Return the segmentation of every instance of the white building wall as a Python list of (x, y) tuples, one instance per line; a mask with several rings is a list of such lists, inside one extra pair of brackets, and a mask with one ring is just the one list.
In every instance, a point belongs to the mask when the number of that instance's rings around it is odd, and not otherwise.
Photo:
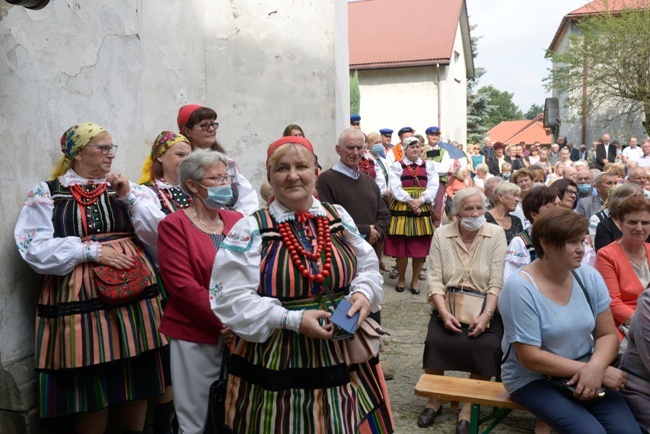
[(59, 141), (64, 130), (78, 122), (95, 121), (109, 130), (119, 148), (113, 167), (133, 180), (139, 179), (141, 166), (154, 138), (164, 129), (175, 130), (178, 107), (190, 102), (212, 106), (219, 114), (219, 137), (256, 188), (265, 177), (263, 167), (268, 143), (280, 136), (286, 123), (300, 123), (327, 163), (334, 160), (333, 144), (337, 133), (346, 126), (349, 112), (347, 29), (347, 3), (343, 0), (325, 0), (310, 4), (285, 0), (279, 0), (267, 7), (266, 2), (190, 0), (167, 2), (148, 0), (115, 0), (110, 2), (93, 0), (54, 1), (38, 12), (0, 2), (0, 192), (2, 203), (0, 214), (0, 433), (40, 432), (35, 419), (37, 400), (33, 367), (34, 317), (41, 279), (20, 259), (13, 237), (13, 228), (28, 191), (40, 181), (48, 179), (60, 154)]
[[(605, 105), (597, 112), (592, 114), (587, 118), (586, 125), (585, 144), (591, 149), (592, 142), (600, 138), (606, 132), (610, 134), (613, 140), (618, 140), (622, 145), (629, 142), (629, 137), (634, 135), (639, 138), (640, 143), (647, 135), (641, 124), (642, 116), (635, 118), (622, 118), (611, 121), (616, 112), (612, 113), (612, 108)], [(559, 98), (560, 118), (562, 122), (560, 126), (560, 134), (565, 136), (576, 145), (580, 146), (582, 139), (582, 117), (577, 110), (565, 107), (565, 96), (554, 91), (552, 95)], [(569, 47), (569, 35), (574, 34), (578, 31), (576, 28), (576, 23), (571, 23), (570, 27), (558, 44), (557, 52), (561, 52)], [(577, 91), (582, 93), (582, 88)]]
[[(365, 70), (360, 70), (359, 74), (361, 125), (363, 131), (367, 133), (384, 128), (390, 128), (395, 131), (394, 142), (398, 140), (396, 134), (399, 129), (405, 126), (410, 126), (423, 135), (426, 128), (436, 124), (438, 112), (437, 107), (437, 87), (435, 81), (435, 67), (419, 67)], [(441, 67), (441, 75), (444, 76), (445, 67)]]
[(459, 24), (457, 30), (449, 65), (440, 65), (398, 68), (359, 70), (360, 104), (361, 126), (363, 131), (367, 133), (384, 128), (390, 128), (397, 132), (401, 127), (410, 126), (423, 135), (427, 127), (435, 125), (441, 127), (443, 140), (448, 142), (457, 141), (466, 145), (467, 135), (467, 104), (466, 99), (467, 85), (465, 56), (462, 41), (462, 32)]
[(449, 69), (447, 76), (444, 103), (442, 111), (442, 118), (441, 127), (444, 138), (450, 142), (455, 140), (464, 145), (467, 145), (467, 77), (465, 55), (463, 45), (461, 28), (459, 23), (456, 32)]

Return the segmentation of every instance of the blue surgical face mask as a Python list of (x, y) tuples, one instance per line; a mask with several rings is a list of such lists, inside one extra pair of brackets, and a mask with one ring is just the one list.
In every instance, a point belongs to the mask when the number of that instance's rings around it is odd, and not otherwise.
[(211, 209), (219, 209), (234, 206), (234, 193), (231, 185), (225, 185), (206, 187), (201, 184), (196, 183), (207, 190), (207, 194), (206, 198), (201, 198), (205, 206)]
[(382, 156), (380, 157), (385, 158), (384, 148), (382, 144), (374, 144), (372, 147), (372, 152), (377, 155)]
[(586, 194), (592, 191), (592, 185), (590, 184), (579, 184), (578, 187), (579, 192), (583, 194)]

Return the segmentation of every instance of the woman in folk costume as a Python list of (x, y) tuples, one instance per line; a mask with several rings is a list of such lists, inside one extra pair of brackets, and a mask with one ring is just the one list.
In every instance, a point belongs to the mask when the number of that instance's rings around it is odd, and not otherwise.
[(433, 161), (420, 159), (420, 141), (415, 137), (407, 137), (404, 141), (405, 157), (391, 165), (389, 185), (393, 197), (390, 204), (391, 221), (388, 234), (384, 248), (384, 255), (396, 257), (398, 276), (398, 280), (395, 288), (396, 292), (403, 292), (405, 288), (406, 270), (409, 258), (412, 258), (412, 276), (410, 288), (411, 293), (415, 295), (420, 293), (418, 278), (431, 244), (434, 228), (434, 215), (431, 208), (439, 186), (439, 178)]
[[(168, 343), (157, 331), (162, 311), (156, 274), (144, 247), (154, 245), (157, 234), (152, 228), (162, 217), (158, 205), (144, 190), (118, 173), (110, 173), (117, 148), (108, 132), (94, 123), (82, 123), (68, 129), (61, 139), (62, 158), (52, 180), (41, 183), (30, 192), (17, 222), (14, 234), (20, 254), (37, 273), (45, 275), (37, 308), (35, 361), (39, 376), (41, 417), (75, 415), (76, 432), (103, 433), (108, 421), (108, 407), (118, 403), (123, 432), (142, 432), (145, 422), (147, 399), (165, 393), (160, 349)], [(114, 282), (127, 279), (127, 289), (136, 291), (129, 297), (121, 297)]]
[(188, 139), (181, 134), (169, 131), (162, 131), (153, 142), (151, 151), (144, 163), (139, 183), (148, 187), (155, 193), (159, 200), (163, 213), (167, 215), (181, 208), (187, 208), (190, 204), (189, 198), (179, 186), (179, 178), (178, 167), (181, 161), (191, 153), (192, 149)]
[(353, 304), (347, 316), (360, 311), (360, 323), (373, 311), (379, 310), (383, 295), (377, 257), (368, 243), (363, 240), (347, 212), (340, 206), (322, 203), (313, 196), (315, 181), (315, 157), (311, 143), (302, 137), (284, 137), (269, 145), (267, 161), (267, 175), (276, 197), (269, 206), (238, 222), (225, 239), (217, 255), (211, 281), (211, 304), (215, 313), (236, 335), (230, 359), (226, 414), (227, 423), (238, 433), (282, 432), (287, 433), (391, 433), (393, 428), (390, 408), (382, 372), (376, 356), (366, 362), (347, 365), (344, 359), (343, 342), (334, 339), (325, 286), (338, 301), (346, 297)]

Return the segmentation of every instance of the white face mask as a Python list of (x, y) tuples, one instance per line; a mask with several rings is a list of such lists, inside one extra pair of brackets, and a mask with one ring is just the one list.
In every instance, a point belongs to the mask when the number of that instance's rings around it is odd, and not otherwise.
[(471, 231), (475, 231), (479, 229), (486, 221), (485, 217), (482, 213), (481, 215), (474, 217), (461, 217), (460, 223), (466, 230)]

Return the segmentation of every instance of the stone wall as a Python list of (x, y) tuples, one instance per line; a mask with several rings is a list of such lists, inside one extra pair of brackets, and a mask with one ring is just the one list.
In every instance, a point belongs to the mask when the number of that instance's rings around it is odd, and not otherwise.
[(63, 131), (77, 122), (94, 121), (108, 129), (119, 148), (113, 167), (136, 181), (151, 142), (162, 129), (175, 130), (178, 107), (187, 103), (203, 103), (219, 112), (219, 138), (256, 188), (265, 178), (264, 163), (266, 147), (290, 123), (301, 124), (319, 152), (323, 166), (328, 167), (336, 161), (333, 146), (338, 132), (346, 126), (349, 112), (347, 29), (347, 1), (329, 0), (308, 3), (280, 0), (267, 7), (266, 2), (189, 0), (169, 3), (151, 0), (55, 0), (38, 12), (0, 2), (0, 189), (3, 204), (0, 215), (0, 432), (17, 433), (38, 432), (36, 383), (33, 368), (34, 317), (41, 279), (20, 259), (13, 237), (13, 228), (28, 191), (40, 181), (48, 178), (60, 154), (59, 141)]

